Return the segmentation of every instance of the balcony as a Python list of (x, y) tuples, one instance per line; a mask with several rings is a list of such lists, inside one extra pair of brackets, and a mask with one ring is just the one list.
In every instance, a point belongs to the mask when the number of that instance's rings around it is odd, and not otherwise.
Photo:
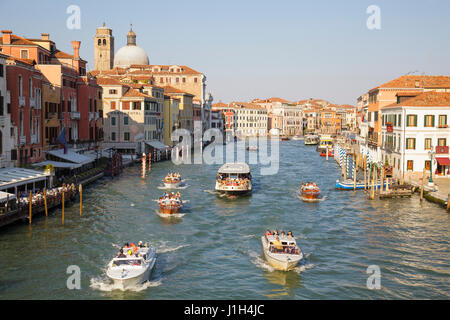
[(24, 107), (26, 103), (26, 100), (24, 96), (19, 96), (19, 107)]
[(8, 120), (9, 121), (6, 116), (0, 116), (0, 126), (2, 127), (6, 126)]
[(73, 120), (80, 120), (80, 112), (75, 111), (71, 111), (73, 112), (70, 112), (70, 118)]
[(36, 106), (36, 99), (33, 97), (29, 97), (29, 104), (31, 108), (35, 108)]
[(89, 121), (93, 120), (94, 118), (94, 113), (93, 112), (89, 112)]
[(20, 136), (19, 140), (20, 144), (21, 145), (25, 145), (26, 143), (26, 136)]
[(36, 135), (31, 135), (31, 144), (37, 144), (38, 142), (38, 136)]
[(99, 112), (95, 112), (94, 117), (95, 115), (95, 120), (99, 119)]

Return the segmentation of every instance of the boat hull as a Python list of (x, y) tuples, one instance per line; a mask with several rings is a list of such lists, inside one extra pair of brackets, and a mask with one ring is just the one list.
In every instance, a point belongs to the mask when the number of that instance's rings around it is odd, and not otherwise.
[(160, 205), (160, 209), (161, 213), (166, 214), (178, 214), (182, 207), (181, 205), (177, 206), (173, 205)]
[[(353, 182), (344, 182), (336, 181), (335, 188), (341, 190), (353, 190), (355, 189), (354, 184)], [(365, 189), (365, 187), (364, 183), (358, 182), (356, 184), (356, 189), (361, 190), (361, 189)], [(381, 188), (381, 183), (379, 183), (375, 185), (376, 190)], [(372, 186), (368, 184), (367, 183), (367, 188), (371, 188)], [(386, 187), (386, 183), (384, 183), (384, 187)]]
[(262, 244), (262, 249), (264, 256), (266, 260), (270, 266), (277, 270), (284, 271), (289, 271), (295, 268), (303, 257), (303, 254), (293, 256), (293, 255), (274, 254), (270, 252), (267, 246), (264, 236), (261, 238)]
[(179, 187), (179, 186), (181, 182), (182, 181), (172, 182), (168, 182), (164, 181), (164, 184), (166, 188), (175, 188)]
[(215, 190), (221, 192), (221, 193), (236, 194), (234, 195), (245, 194), (251, 192), (252, 188), (252, 185), (250, 181), (246, 186), (242, 186), (234, 185), (228, 186), (220, 185), (220, 184), (216, 182)]

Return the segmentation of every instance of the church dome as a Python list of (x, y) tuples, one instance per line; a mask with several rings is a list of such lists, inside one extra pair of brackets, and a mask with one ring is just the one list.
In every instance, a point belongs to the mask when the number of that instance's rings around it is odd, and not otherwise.
[(149, 59), (146, 53), (143, 49), (136, 45), (136, 35), (131, 28), (127, 35), (127, 45), (123, 47), (118, 50), (114, 57), (114, 67), (128, 68), (131, 65), (149, 65)]

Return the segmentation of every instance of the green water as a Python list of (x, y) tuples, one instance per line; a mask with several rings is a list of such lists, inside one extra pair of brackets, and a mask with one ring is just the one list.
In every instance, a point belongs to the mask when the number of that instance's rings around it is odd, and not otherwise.
[[(233, 199), (220, 197), (213, 192), (218, 165), (183, 165), (175, 167), (171, 162), (153, 164), (151, 174), (142, 181), (139, 166), (127, 168), (118, 179), (105, 178), (83, 190), (84, 210), (80, 219), (78, 203), (66, 208), (65, 225), (61, 226), (61, 211), (56, 209), (49, 217), (34, 218), (32, 226), (19, 224), (0, 230), (0, 299), (381, 299), (448, 299), (450, 279), (449, 235), (450, 217), (441, 207), (425, 201), (421, 204), (417, 196), (404, 199), (369, 201), (362, 191), (335, 191), (334, 184), (340, 172), (332, 158), (328, 163), (312, 147), (304, 146), (302, 141), (280, 142), (279, 174), (262, 176), (258, 165), (251, 165), (255, 188), (250, 196)], [(114, 289), (105, 276), (105, 267), (124, 241), (148, 241), (158, 249), (157, 263), (149, 282), (132, 290), (124, 291)], [(275, 271), (265, 263), (261, 250), (260, 237), (267, 228), (292, 230), (306, 257), (295, 270), (287, 272)], [(188, 200), (181, 219), (168, 220), (158, 216), (156, 199), (164, 192), (161, 181), (167, 172), (175, 168), (185, 179), (185, 189), (179, 189), (184, 200)], [(321, 188), (324, 200), (318, 203), (304, 203), (297, 196), (296, 191), (303, 180), (315, 180)], [(368, 265), (378, 265), (381, 271), (381, 290), (369, 290), (366, 285)], [(81, 271), (81, 290), (69, 290), (65, 284), (69, 275), (65, 272), (70, 265), (78, 265)]]

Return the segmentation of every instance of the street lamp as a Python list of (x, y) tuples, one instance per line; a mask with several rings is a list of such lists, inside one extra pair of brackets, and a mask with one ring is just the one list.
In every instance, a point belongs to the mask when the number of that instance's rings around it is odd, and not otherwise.
[(431, 151), (428, 152), (428, 153), (430, 157), (430, 178), (428, 184), (428, 186), (434, 186), (434, 183), (432, 179), (432, 167), (433, 159), (435, 155), (435, 152), (431, 150)]

